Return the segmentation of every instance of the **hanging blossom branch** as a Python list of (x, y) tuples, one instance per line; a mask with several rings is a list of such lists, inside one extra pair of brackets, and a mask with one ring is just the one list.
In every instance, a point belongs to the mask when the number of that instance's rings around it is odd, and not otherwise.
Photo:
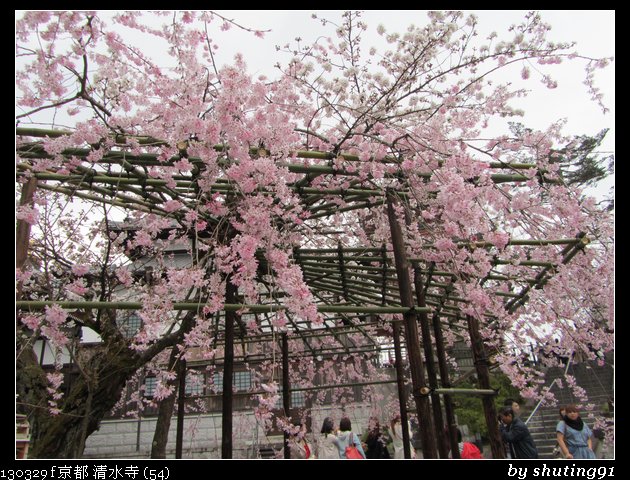
[[(503, 352), (508, 333), (518, 347), (523, 322), (518, 311), (510, 312), (497, 292), (509, 294), (529, 287), (523, 263), (543, 259), (557, 265), (556, 276), (528, 292), (527, 312), (538, 332), (563, 332), (562, 349), (571, 349), (586, 338), (571, 330), (593, 331), (592, 342), (604, 350), (612, 349), (611, 328), (614, 249), (587, 247), (564, 266), (560, 247), (533, 248), (507, 245), (513, 238), (563, 238), (596, 232), (603, 244), (613, 240), (612, 215), (580, 201), (580, 190), (565, 184), (551, 154), (568, 142), (560, 124), (519, 135), (491, 135), (486, 132), (492, 119), (519, 116), (509, 102), (528, 93), (494, 81), (496, 75), (522, 65), (520, 78), (531, 79), (533, 65), (546, 87), (557, 87), (547, 72), (560, 61), (586, 62), (586, 86), (597, 103), (603, 101), (594, 83), (594, 72), (611, 60), (589, 59), (569, 51), (571, 45), (546, 42), (547, 27), (538, 14), (531, 14), (502, 42), (494, 35), (478, 43), (475, 18), (453, 13), (430, 12), (428, 26), (411, 28), (402, 35), (376, 29), (389, 46), (383, 53), (364, 45), (365, 24), (359, 12), (348, 12), (313, 44), (286, 50), (292, 57), (274, 80), (252, 78), (242, 57), (219, 70), (216, 60), (221, 31), (231, 26), (262, 34), (212, 12), (165, 12), (160, 28), (137, 12), (122, 12), (106, 20), (95, 12), (28, 12), (15, 25), (19, 59), (16, 78), (18, 121), (39, 122), (52, 110), (75, 121), (70, 134), (48, 138), (35, 146), (29, 138), (18, 137), (20, 181), (33, 175), (72, 179), (75, 194), (113, 195), (132, 228), (104, 232), (119, 253), (156, 257), (157, 273), (153, 284), (119, 263), (107, 270), (110, 294), (118, 284), (142, 298), (144, 327), (131, 339), (123, 339), (116, 327), (116, 312), (108, 311), (92, 322), (101, 330), (110, 350), (123, 353), (135, 369), (120, 368), (122, 385), (167, 347), (177, 344), (183, 351), (201, 344), (204, 357), (213, 359), (218, 349), (212, 316), (224, 307), (227, 281), (238, 287), (239, 300), (262, 303), (267, 286), (288, 311), (270, 318), (275, 329), (296, 320), (316, 326), (326, 320), (316, 309), (316, 299), (294, 254), (295, 247), (380, 246), (391, 242), (386, 212), (374, 197), (355, 210), (356, 198), (344, 193), (354, 188), (375, 196), (389, 188), (407, 195), (397, 212), (410, 254), (453, 274), (463, 314), (480, 318), (487, 343)], [(82, 261), (70, 255), (64, 269), (74, 273), (57, 279), (73, 294), (86, 297), (94, 287)], [(191, 255), (209, 254), (199, 266), (167, 267), (165, 250), (179, 240), (187, 249), (194, 238)], [(540, 390), (535, 373), (511, 364), (513, 356), (502, 356), (503, 369), (532, 397)], [(332, 382), (346, 377), (361, 381), (362, 367), (356, 356), (324, 369)], [(25, 316), (20, 324), (32, 331), (58, 324), (63, 312), (50, 311), (47, 316)], [(128, 28), (161, 48), (159, 62), (123, 34)], [(173, 318), (170, 307), (191, 295), (201, 308), (185, 318)], [(268, 411), (277, 393), (277, 384), (264, 382), (268, 389), (260, 399), (259, 420), (268, 424)], [(287, 164), (332, 167), (338, 174), (297, 174)], [(327, 159), (297, 159), (294, 153), (305, 146), (332, 154)], [(36, 207), (20, 207), (18, 216), (28, 222), (38, 222)], [(296, 381), (317, 376), (313, 362), (305, 362)], [(89, 148), (89, 155), (69, 157), (62, 152), (75, 147)], [(20, 279), (38, 278), (37, 265), (19, 271)], [(461, 248), (461, 243), (484, 239), (488, 248)], [(499, 274), (517, 279), (511, 287), (488, 277)], [(93, 180), (104, 173), (120, 181), (114, 186)], [(259, 331), (259, 321), (247, 321), (242, 331)], [(304, 187), (319, 189), (319, 197), (299, 194)], [(39, 160), (26, 153), (37, 145), (44, 151)], [(125, 155), (135, 155), (147, 163), (129, 164)], [(32, 281), (28, 295), (41, 295)], [(340, 402), (348, 398), (341, 392), (334, 392)], [(405, 223), (405, 208), (414, 220)], [(46, 330), (52, 337), (64, 329)]]

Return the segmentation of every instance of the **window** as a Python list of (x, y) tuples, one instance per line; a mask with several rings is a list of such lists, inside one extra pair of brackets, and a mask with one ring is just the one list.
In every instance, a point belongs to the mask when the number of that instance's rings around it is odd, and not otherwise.
[(252, 385), (251, 378), (251, 373), (248, 371), (240, 371), (238, 372), (234, 372), (233, 383), (235, 390), (240, 391), (245, 391), (250, 390)]
[(204, 375), (191, 372), (188, 372), (186, 377), (185, 394), (191, 396), (195, 396), (204, 394)]
[(130, 338), (134, 337), (141, 327), (142, 321), (138, 314), (134, 311), (135, 312), (126, 313), (121, 316), (117, 317), (117, 323), (118, 327), (122, 334), (126, 338)]
[[(305, 400), (305, 391), (291, 391), (291, 403), (289, 407), (294, 408), (304, 407), (306, 403)], [(277, 409), (283, 409), (283, 395), (281, 392), (278, 401), (276, 404)]]
[[(252, 385), (251, 372), (247, 371), (238, 371), (233, 373), (233, 389), (237, 391), (247, 391), (251, 389)], [(214, 378), (214, 385), (215, 391), (219, 393), (223, 391), (223, 374), (215, 371)]]
[(157, 384), (157, 378), (155, 377), (146, 377), (144, 383), (144, 394), (143, 392), (144, 397), (145, 397), (149, 398), (154, 396)]

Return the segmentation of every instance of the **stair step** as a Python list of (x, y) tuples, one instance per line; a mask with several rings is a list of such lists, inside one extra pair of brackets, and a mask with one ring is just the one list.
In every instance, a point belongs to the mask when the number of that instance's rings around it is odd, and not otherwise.
[[(614, 395), (614, 372), (610, 364), (602, 367), (590, 362), (586, 364), (572, 365), (567, 373), (574, 376), (578, 384), (586, 392), (589, 404), (593, 404), (595, 408), (591, 411), (583, 410), (581, 416), (592, 430), (594, 423), (594, 416), (601, 416), (603, 408)], [(539, 452), (539, 457), (543, 459), (553, 459), (553, 450), (556, 445), (556, 434), (555, 429), (559, 419), (559, 406), (574, 403), (581, 407), (582, 402), (574, 396), (563, 380), (561, 389), (556, 383), (551, 391), (554, 395), (558, 405), (548, 405), (540, 406), (527, 424), (530, 432)], [(546, 383), (550, 384), (556, 378), (564, 379), (564, 368), (554, 368), (546, 369)], [(532, 408), (522, 410), (521, 417), (524, 421), (530, 416)]]

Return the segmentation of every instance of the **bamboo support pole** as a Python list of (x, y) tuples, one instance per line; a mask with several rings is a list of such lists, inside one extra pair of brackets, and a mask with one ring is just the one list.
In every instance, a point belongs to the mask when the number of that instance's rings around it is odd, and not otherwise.
[[(413, 394), (416, 404), (422, 439), (423, 454), (424, 458), (437, 458), (437, 452), (435, 442), (435, 434), (432, 419), (429, 408), (428, 398), (421, 395), (420, 390), (427, 387), (424, 375), (424, 366), (420, 350), (416, 316), (416, 312), (409, 310), (404, 316), (404, 320), (413, 388)], [(390, 189), (387, 193), (388, 209), (388, 214), (395, 264), (397, 272), (401, 304), (407, 307), (413, 307), (414, 303), (409, 275), (409, 264), (406, 255), (401, 226), (398, 222), (394, 206), (397, 200), (396, 194)], [(403, 425), (403, 431), (407, 429)]]
[[(361, 333), (357, 326), (353, 324), (354, 325), (344, 325), (326, 326), (326, 332), (320, 331), (323, 329), (314, 329), (303, 331), (301, 333), (301, 337), (308, 338), (329, 337), (331, 333), (338, 335), (342, 334), (343, 335), (354, 333)], [(271, 342), (275, 338), (275, 334), (271, 332), (266, 332), (258, 334), (249, 334), (242, 340), (245, 343)], [(377, 322), (361, 323), (361, 327), (371, 327), (381, 325)], [(335, 317), (331, 318), (327, 318), (326, 321), (336, 321), (341, 319), (343, 317)], [(222, 344), (219, 340), (216, 345)], [(268, 329), (272, 327), (264, 327)]]
[[(331, 357), (337, 355), (360, 355), (364, 357), (369, 354), (374, 355), (380, 354), (383, 350), (375, 347), (369, 348), (359, 348), (331, 347), (317, 352), (314, 354), (310, 352), (294, 352), (289, 355), (292, 360), (302, 361), (302, 359), (316, 359), (319, 355)], [(235, 354), (234, 358), (236, 363), (246, 363), (255, 361), (259, 362), (266, 361), (273, 361), (275, 357), (270, 354), (258, 353), (260, 354)], [(195, 365), (204, 365), (215, 364), (214, 361), (196, 362)], [(216, 364), (221, 365), (223, 357), (216, 357)]]
[(183, 442), (184, 420), (185, 413), (186, 381), (186, 372), (187, 374), (186, 360), (180, 357), (177, 363), (178, 381), (179, 379), (178, 392), (177, 425), (176, 426), (176, 446), (175, 459), (182, 459), (183, 447)]
[[(440, 458), (448, 458), (448, 452), (443, 441), (444, 433), (444, 422), (438, 393), (435, 393), (437, 386), (437, 376), (430, 330), (428, 315), (424, 312), (419, 314), (422, 338), (422, 342), (425, 355), (425, 362), (429, 386), (431, 390), (431, 405), (433, 409), (434, 423), (434, 434), (437, 441), (437, 446)], [(414, 268), (413, 271), (415, 292), (417, 304), (421, 307), (426, 307), (423, 279), (418, 268)]]
[[(341, 295), (345, 295), (349, 298), (352, 296), (363, 299), (362, 304), (366, 301), (373, 301), (380, 302), (381, 299), (379, 290), (369, 290), (365, 288), (356, 288), (353, 286), (347, 286), (345, 292), (340, 284), (329, 281), (318, 280), (313, 278), (311, 274), (305, 273), (304, 277), (309, 285), (318, 288), (326, 288), (331, 292), (337, 293)], [(394, 298), (392, 295), (390, 298)]]
[[(380, 253), (382, 248), (362, 247), (358, 248), (354, 248), (344, 247), (343, 250), (344, 254), (353, 253)], [(337, 249), (317, 249), (301, 248), (297, 250), (299, 250), (300, 254), (328, 253), (332, 255), (337, 254)]]
[[(19, 219), (16, 223), (16, 269), (22, 269), (28, 257), (30, 233), (31, 229), (31, 224), (23, 219)], [(29, 206), (33, 204), (34, 196), (37, 186), (37, 180), (31, 177), (22, 187), (20, 199), (20, 206)], [(23, 286), (20, 280), (17, 284), (16, 298), (20, 299), (22, 295), (22, 290)]]
[[(357, 155), (342, 153), (336, 155), (328, 152), (300, 150), (287, 155), (295, 158), (321, 160), (334, 160), (335, 156), (341, 157), (346, 161), (364, 163)], [(328, 165), (309, 165), (292, 164), (298, 173), (321, 174), (342, 174), (357, 177), (358, 173)], [(67, 131), (51, 130), (19, 127), (15, 129), (17, 135), (43, 138), (48, 137), (55, 138), (72, 133)], [(495, 162), (489, 162), (488, 167), (494, 169), (521, 170), (529, 170), (534, 169), (541, 173), (548, 173), (544, 170), (538, 170), (536, 164)], [(140, 145), (157, 146), (166, 146), (169, 142), (146, 136), (133, 136)], [(63, 155), (87, 156), (91, 150), (86, 148), (65, 149)], [(118, 146), (123, 147), (126, 143), (127, 135), (114, 135), (115, 140)], [(400, 164), (400, 160), (394, 157), (384, 157), (376, 162)], [(261, 149), (254, 147), (250, 147), (250, 155), (260, 155)], [(214, 145), (214, 150), (221, 152), (230, 150), (222, 145)], [(158, 154), (141, 154), (156, 162)], [(426, 172), (415, 173), (421, 177), (427, 177), (432, 174)], [(189, 157), (190, 162), (201, 162), (201, 158)], [(172, 157), (169, 162), (177, 161), (180, 157)], [(522, 175), (524, 181), (528, 181), (532, 178)], [(315, 170), (309, 170), (311, 166), (319, 167)], [(392, 178), (397, 174), (387, 174)], [(442, 165), (443, 161), (438, 161), (438, 165)], [(508, 177), (514, 175), (500, 174)], [(123, 153), (117, 151), (113, 153)], [(304, 170), (299, 170), (301, 166)], [(500, 182), (502, 177), (498, 177)]]
[(434, 391), (435, 393), (445, 395), (462, 395), (485, 396), (495, 396), (499, 393), (495, 390), (491, 389), (474, 389), (452, 388), (436, 388)]
[[(291, 400), (290, 386), (289, 363), (289, 354), (288, 337), (286, 333), (282, 333), (282, 377), (283, 401), (284, 415), (288, 419), (290, 414)], [(286, 430), (283, 432), (284, 442), (284, 458), (289, 459), (291, 458), (288, 432)]]
[[(408, 425), (407, 397), (407, 392), (405, 386), (405, 381), (400, 336), (400, 327), (399, 323), (393, 323), (393, 334), (395, 358), (396, 381), (399, 407), (401, 419), (401, 425), (406, 426)], [(402, 428), (403, 444), (404, 458), (411, 458), (410, 443), (408, 428)]]
[[(375, 381), (328, 384), (309, 387), (301, 387), (297, 386), (290, 389), (293, 392), (297, 392), (302, 391), (306, 392), (311, 391), (335, 389), (362, 387), (376, 385), (380, 385), (396, 383), (396, 380), (377, 380)], [(234, 396), (247, 396), (265, 394), (265, 390), (250, 390), (248, 391), (235, 391)], [(205, 394), (201, 395), (195, 395), (194, 398), (212, 398), (220, 396), (222, 394)]]
[[(140, 310), (143, 306), (141, 302), (131, 302), (117, 301), (113, 302), (89, 301), (15, 301), (16, 308), (40, 310), (48, 306), (56, 305), (66, 309), (115, 309)], [(403, 314), (409, 312), (432, 311), (429, 307), (377, 306), (342, 305), (332, 305), (318, 304), (317, 308), (319, 313), (344, 313), (389, 314)], [(225, 304), (221, 310), (228, 312), (261, 313), (287, 310), (285, 305), (239, 304)], [(205, 304), (180, 302), (171, 304), (171, 310), (177, 311), (182, 310), (201, 310)]]
[[(233, 454), (232, 435), (232, 412), (233, 378), (234, 350), (234, 324), (236, 315), (234, 311), (226, 311), (225, 320), (225, 338), (224, 353), (223, 376), (222, 409), (222, 436), (221, 459), (231, 459)], [(237, 287), (232, 284), (229, 275), (226, 281), (226, 302), (231, 303), (235, 301), (237, 294)]]
[(135, 204), (134, 209), (148, 213), (152, 212), (167, 215), (167, 212), (160, 207), (146, 203), (140, 200), (118, 193), (107, 192), (107, 194), (115, 198), (109, 199), (79, 192), (81, 191), (59, 186), (54, 186), (43, 183), (39, 183), (37, 187), (47, 190), (64, 194), (70, 196), (74, 196), (88, 200), (100, 202), (123, 208), (129, 208), (131, 204)]
[[(484, 390), (491, 390), (487, 353), (479, 329), (479, 322), (474, 316), (466, 315), (472, 348), (474, 363), (480, 387)], [(489, 396), (483, 396), (482, 401), (484, 413), (490, 441), (493, 458), (498, 459), (505, 457), (502, 440), (499, 431), (497, 419), (497, 411), (493, 399)]]
[[(326, 331), (326, 336), (330, 336), (332, 334), (335, 340), (346, 349), (346, 353), (350, 353), (349, 349), (344, 343), (341, 339), (339, 333), (326, 322), (324, 324)], [(347, 315), (342, 314), (339, 319), (345, 325), (354, 326)], [(371, 337), (365, 333), (365, 329), (357, 326), (357, 331), (365, 336), (371, 340)], [(317, 295), (320, 300), (322, 300), (321, 296)]]
[[(16, 127), (16, 135), (43, 138), (47, 137), (56, 138), (66, 135), (72, 135), (72, 131), (53, 129), (44, 129), (28, 127)], [(306, 150), (295, 152), (289, 155), (301, 158), (305, 158), (327, 160), (333, 160), (337, 155), (348, 161), (360, 161), (359, 156), (343, 153), (336, 155), (332, 153)], [(125, 145), (128, 138), (134, 139), (138, 144), (154, 146), (159, 145), (168, 145), (168, 142), (150, 136), (136, 135), (114, 134), (112, 136), (117, 144)], [(536, 168), (536, 164), (496, 162), (489, 162), (490, 168), (517, 170), (527, 170)], [(385, 156), (384, 158), (376, 160), (386, 163), (400, 164), (400, 159), (396, 157)], [(261, 149), (253, 147), (249, 150), (253, 154), (259, 154)], [(224, 151), (225, 147), (222, 145), (214, 145), (216, 151)], [(440, 165), (444, 162), (438, 159), (438, 164)]]
[[(442, 388), (443, 390), (447, 390), (451, 388), (450, 375), (447, 362), (439, 310), (439, 308), (433, 312), (433, 327), (436, 346), (436, 352)], [(443, 392), (444, 406), (448, 436), (448, 440), (450, 444), (450, 449), (452, 458), (460, 458), (457, 437), (457, 423), (455, 417), (455, 411), (452, 399), (451, 394), (447, 392)], [(441, 304), (446, 300), (446, 294)]]
[(308, 219), (311, 220), (319, 218), (324, 218), (328, 216), (340, 213), (366, 208), (370, 208), (386, 204), (384, 200), (380, 201), (370, 202), (360, 204), (341, 208), (334, 209), (334, 210), (316, 214), (310, 215)]
[(292, 316), (287, 313), (286, 312), (286, 316), (289, 321), (289, 322), (294, 328), (295, 333), (299, 336), (299, 338), (311, 353), (314, 357), (315, 354), (315, 350), (313, 348), (304, 336), (302, 331), (299, 329), (298, 325), (294, 320)]
[[(380, 282), (382, 281), (382, 275), (383, 271), (382, 266), (378, 267), (366, 267), (362, 265), (350, 265), (346, 263), (345, 268), (353, 271), (348, 274), (358, 280)], [(333, 274), (338, 273), (338, 265), (339, 264), (323, 260), (317, 263), (311, 260), (300, 262), (300, 265), (304, 271), (308, 271), (310, 273), (320, 273)], [(389, 273), (386, 278), (388, 282), (395, 282), (396, 278), (390, 268), (385, 274)]]
[[(535, 283), (529, 285), (520, 291), (518, 297), (507, 303), (505, 307), (510, 313), (514, 312), (518, 307), (524, 304), (527, 300), (527, 293), (533, 288), (541, 288), (546, 282), (548, 277), (549, 271), (555, 268), (555, 265), (550, 263), (539, 273), (535, 279)], [(561, 254), (563, 257), (562, 264), (566, 264), (580, 251), (587, 245), (590, 243), (590, 239), (584, 235), (586, 234), (582, 232), (576, 236), (575, 242), (567, 244), (567, 246), (562, 250)]]
[[(342, 281), (342, 287), (344, 282), (347, 287), (351, 285), (354, 286), (356, 291), (368, 293), (380, 292), (381, 284), (374, 281), (371, 282), (359, 280), (354, 278), (350, 278), (345, 280), (345, 282)], [(393, 280), (389, 280), (388, 283), (392, 288), (396, 285)], [(352, 274), (352, 275), (360, 278), (364, 277), (356, 274)], [(313, 275), (310, 271), (306, 271), (305, 274)], [(330, 278), (329, 276), (324, 278)]]
[[(353, 289), (351, 290), (347, 289), (345, 292), (340, 285), (319, 280), (307, 281), (311, 278), (308, 274), (304, 274), (308, 284), (313, 287), (317, 289), (323, 289), (329, 292), (336, 293), (342, 296), (346, 295), (348, 299), (353, 298), (364, 299), (360, 303), (367, 301), (374, 300), (378, 301), (381, 299), (371, 294), (361, 292), (357, 292)], [(349, 293), (352, 292), (352, 295)]]

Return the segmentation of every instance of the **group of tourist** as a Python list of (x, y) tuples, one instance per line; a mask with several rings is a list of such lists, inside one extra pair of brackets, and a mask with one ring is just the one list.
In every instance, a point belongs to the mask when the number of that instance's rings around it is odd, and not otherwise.
[[(328, 417), (324, 419), (320, 433), (313, 445), (306, 440), (306, 427), (302, 424), (296, 425), (296, 430), (289, 440), (289, 444), (291, 452), (291, 458), (310, 459), (345, 459), (352, 458), (375, 459), (404, 458), (404, 449), (402, 425), (400, 415), (396, 415), (391, 421), (390, 426), (391, 428), (387, 434), (381, 430), (379, 420), (371, 417), (367, 433), (363, 436), (359, 436), (352, 431), (351, 420), (346, 417), (342, 418), (337, 428), (332, 418)], [(415, 451), (410, 444), (411, 456), (415, 459)], [(408, 425), (408, 434), (411, 439), (411, 433)], [(389, 448), (390, 444), (392, 451), (391, 455)]]
[[(582, 419), (579, 414), (579, 410), (576, 405), (568, 405), (559, 409), (560, 419), (556, 426), (557, 447), (561, 456), (567, 459), (596, 459), (593, 449), (593, 433), (587, 424)], [(526, 424), (519, 418), (520, 406), (514, 400), (508, 399), (499, 414), (500, 428), (501, 435), (506, 446), (506, 453), (509, 458), (522, 459), (538, 459), (538, 451)]]
[[(392, 418), (389, 429), (382, 430), (378, 418), (371, 417), (367, 431), (362, 437), (353, 432), (351, 422), (348, 417), (341, 418), (338, 428), (332, 418), (326, 417), (323, 422), (320, 433), (312, 444), (307, 441), (305, 424), (297, 423), (289, 442), (291, 458), (312, 459), (350, 459), (354, 458), (375, 459), (404, 458), (403, 429), (400, 414)], [(593, 449), (593, 432), (580, 416), (578, 408), (574, 405), (568, 405), (560, 409), (560, 419), (556, 427), (558, 457), (569, 459), (596, 459)], [(538, 450), (526, 424), (520, 417), (520, 407), (517, 401), (508, 398), (499, 412), (500, 432), (505, 446), (507, 458), (522, 459), (535, 459), (539, 457)], [(472, 442), (464, 442), (459, 428), (457, 432), (458, 437), (459, 457), (465, 459), (477, 459), (484, 458), (480, 448)], [(416, 458), (415, 450), (410, 442), (409, 447), (412, 458)], [(411, 430), (407, 424), (408, 439), (411, 439)]]

